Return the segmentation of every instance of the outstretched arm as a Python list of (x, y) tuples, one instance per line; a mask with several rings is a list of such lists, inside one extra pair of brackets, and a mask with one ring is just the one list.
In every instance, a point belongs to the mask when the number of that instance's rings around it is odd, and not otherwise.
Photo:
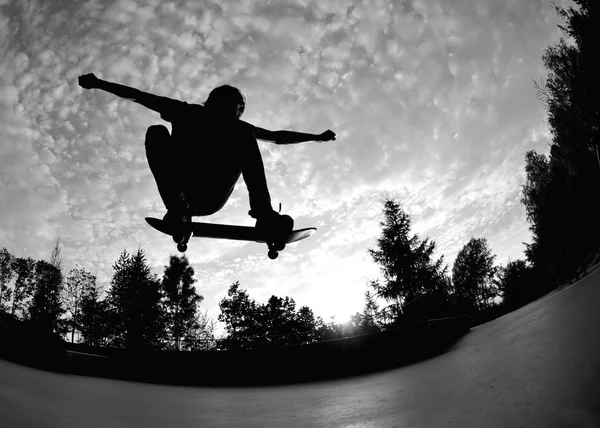
[(319, 141), (317, 142), (336, 140), (336, 135), (333, 131), (329, 130), (326, 131), (321, 134), (313, 134), (290, 131), (284, 130), (272, 131), (257, 127), (255, 127), (255, 137), (258, 139), (279, 144), (293, 144), (310, 141)]
[(171, 101), (169, 98), (157, 96), (140, 90), (123, 85), (102, 80), (98, 78), (92, 73), (83, 75), (78, 77), (78, 84), (85, 89), (101, 89), (122, 98), (131, 100), (140, 104), (154, 111), (161, 112), (167, 102)]

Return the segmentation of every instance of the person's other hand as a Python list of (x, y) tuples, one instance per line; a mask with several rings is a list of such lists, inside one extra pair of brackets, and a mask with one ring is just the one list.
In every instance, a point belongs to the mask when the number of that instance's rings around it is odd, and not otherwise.
[(333, 131), (329, 130), (328, 130), (320, 134), (318, 142), (319, 141), (331, 141), (336, 139), (336, 135)]
[(97, 83), (99, 79), (92, 73), (88, 73), (90, 74), (85, 74), (78, 77), (78, 81), (79, 85), (85, 89), (88, 89), (97, 88)]

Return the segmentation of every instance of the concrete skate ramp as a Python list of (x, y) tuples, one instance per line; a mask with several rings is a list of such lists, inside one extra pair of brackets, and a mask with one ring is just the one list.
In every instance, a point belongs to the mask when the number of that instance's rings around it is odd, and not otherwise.
[(600, 271), (596, 270), (578, 283), (555, 292), (517, 311), (474, 329), (447, 353), (426, 361), (386, 372), (343, 380), (279, 387), (241, 388), (216, 388), (163, 386), (49, 373), (0, 361), (0, 427), (236, 427), (240, 426), (265, 427), (516, 427), (600, 427)]

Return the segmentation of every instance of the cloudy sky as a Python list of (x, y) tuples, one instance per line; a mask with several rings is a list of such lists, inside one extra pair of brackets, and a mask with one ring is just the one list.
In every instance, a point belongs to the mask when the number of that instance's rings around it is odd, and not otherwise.
[[(61, 237), (66, 270), (78, 264), (91, 270), (98, 264), (101, 278), (109, 280), (113, 264), (122, 250), (133, 252), (142, 245), (155, 272), (160, 274), (170, 254), (177, 253), (171, 239), (146, 225), (144, 216), (162, 217), (164, 210), (146, 161), (143, 141), (148, 125), (163, 123), (157, 113), (99, 90), (85, 91), (77, 85), (77, 76), (88, 73), (159, 95), (202, 104), (213, 87), (226, 83), (238, 86), (248, 98), (244, 120), (261, 127), (319, 133), (331, 128), (339, 136), (334, 142), (281, 146), (260, 142), (273, 202), (295, 218), (297, 227), (317, 226), (318, 232), (311, 238), (289, 246), (276, 261), (268, 260), (264, 244), (192, 239), (187, 254), (198, 276), (198, 290), (205, 298), (203, 308), (216, 319), (219, 301), (236, 280), (261, 303), (273, 294), (291, 297), (327, 320), (333, 314), (340, 320), (361, 309), (368, 281), (380, 272), (366, 253), (378, 237), (383, 195), (395, 197), (412, 216), (413, 231), (434, 240), (451, 269), (456, 254), (471, 237), (485, 237), (500, 264), (523, 256), (523, 243), (531, 240), (519, 192), (524, 180), (524, 153), (530, 149), (547, 152), (549, 137), (543, 109), (536, 98), (532, 80), (546, 75), (540, 58), (545, 47), (558, 41), (557, 16), (548, 0), (362, 0), (264, 0), (224, 1), (94, 0), (62, 1), (0, 0), (0, 244), (19, 257), (48, 258), (55, 237)], [(247, 192), (241, 180), (226, 208), (203, 221), (249, 225)]]

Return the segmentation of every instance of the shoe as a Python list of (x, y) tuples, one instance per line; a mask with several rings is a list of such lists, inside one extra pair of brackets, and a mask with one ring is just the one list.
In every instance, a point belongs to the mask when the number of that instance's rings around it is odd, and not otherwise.
[(181, 243), (188, 240), (191, 235), (191, 231), (189, 225), (191, 222), (191, 216), (184, 211), (169, 210), (163, 217), (163, 221), (166, 225), (174, 230), (172, 237), (175, 243)]
[(276, 242), (276, 241), (285, 239), (292, 231), (294, 226), (294, 221), (292, 217), (288, 215), (283, 215), (271, 209), (271, 210), (257, 215), (255, 228), (260, 231), (260, 233), (265, 235), (269, 241)]

